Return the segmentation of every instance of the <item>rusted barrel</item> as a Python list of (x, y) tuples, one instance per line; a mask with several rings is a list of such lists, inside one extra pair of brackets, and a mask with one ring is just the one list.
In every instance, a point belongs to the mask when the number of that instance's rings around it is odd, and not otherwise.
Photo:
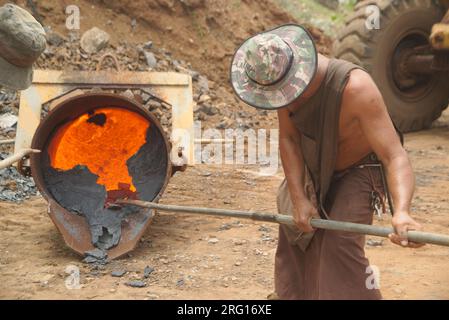
[(81, 254), (96, 248), (106, 251), (111, 259), (120, 256), (134, 248), (150, 223), (154, 213), (151, 209), (121, 208), (109, 205), (119, 198), (139, 199), (147, 201), (157, 201), (162, 194), (171, 176), (170, 145), (164, 132), (157, 119), (147, 110), (136, 102), (119, 95), (104, 93), (88, 93), (67, 99), (59, 103), (41, 122), (35, 133), (31, 146), (43, 152), (31, 156), (31, 165), (32, 175), (39, 190), (49, 204), (49, 215), (69, 247)]

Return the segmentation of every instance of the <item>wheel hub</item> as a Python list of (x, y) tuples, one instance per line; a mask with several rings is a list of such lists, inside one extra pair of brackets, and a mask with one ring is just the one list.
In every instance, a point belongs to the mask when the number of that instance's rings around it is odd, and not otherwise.
[[(405, 98), (412, 99), (416, 99), (427, 93), (434, 83), (434, 78), (430, 68), (432, 57), (428, 43), (427, 35), (417, 31), (409, 33), (400, 40), (395, 48), (391, 61), (392, 71), (392, 80), (397, 91)], [(428, 67), (421, 68), (424, 63)]]

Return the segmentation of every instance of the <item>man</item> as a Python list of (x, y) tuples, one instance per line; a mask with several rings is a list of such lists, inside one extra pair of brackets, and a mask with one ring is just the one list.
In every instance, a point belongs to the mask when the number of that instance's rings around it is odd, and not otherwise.
[[(0, 89), (4, 87), (15, 90), (22, 90), (26, 89), (31, 85), (33, 73), (32, 65), (37, 60), (41, 53), (45, 50), (46, 44), (45, 32), (41, 25), (37, 22), (31, 14), (17, 6), (12, 4), (6, 4), (0, 8)], [(21, 151), (13, 157), (0, 161), (0, 169), (4, 168), (21, 159), (24, 155), (35, 151), (27, 149)]]
[(274, 109), (278, 111), (280, 135), (280, 152), (286, 178), (280, 188), (278, 196), (278, 212), (292, 214), (298, 228), (279, 227), (279, 239), (275, 262), (275, 290), (280, 299), (381, 299), (380, 292), (374, 285), (367, 285), (371, 271), (364, 252), (365, 237), (358, 234), (325, 230), (314, 230), (309, 223), (313, 216), (357, 223), (371, 224), (374, 209), (383, 203), (384, 196), (383, 171), (392, 197), (394, 215), (392, 221), (395, 233), (390, 235), (391, 242), (402, 246), (415, 248), (422, 245), (407, 241), (406, 235), (408, 230), (418, 230), (422, 228), (410, 216), (411, 201), (414, 190), (414, 177), (410, 163), (378, 89), (369, 75), (359, 67), (343, 60), (331, 59), (317, 53), (313, 40), (310, 35), (303, 27), (296, 25), (285, 25), (264, 33), (259, 34), (245, 41), (235, 54), (231, 70), (231, 81), (236, 94), (246, 103), (257, 108)]

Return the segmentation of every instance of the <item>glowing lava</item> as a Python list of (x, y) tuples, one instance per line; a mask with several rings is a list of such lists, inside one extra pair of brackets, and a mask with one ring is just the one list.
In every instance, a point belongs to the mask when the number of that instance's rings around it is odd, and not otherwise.
[(69, 170), (78, 165), (84, 165), (93, 173), (98, 175), (97, 183), (105, 186), (107, 191), (127, 189), (135, 193), (136, 189), (129, 174), (126, 162), (131, 157), (146, 143), (146, 134), (150, 125), (149, 121), (139, 114), (125, 109), (111, 107), (109, 108), (97, 108), (94, 112), (82, 115), (76, 119), (61, 126), (54, 135), (48, 148), (52, 168), (63, 170)]

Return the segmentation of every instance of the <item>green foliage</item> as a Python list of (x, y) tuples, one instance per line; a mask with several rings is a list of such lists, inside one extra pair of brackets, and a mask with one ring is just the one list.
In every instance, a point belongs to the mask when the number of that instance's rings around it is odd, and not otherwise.
[(310, 24), (323, 30), (327, 35), (331, 37), (335, 36), (335, 30), (339, 28), (343, 25), (347, 14), (353, 12), (357, 0), (345, 0), (340, 2), (339, 10), (335, 11), (328, 8), (313, 0), (274, 0), (281, 8), (288, 12), (300, 23), (305, 23)]

